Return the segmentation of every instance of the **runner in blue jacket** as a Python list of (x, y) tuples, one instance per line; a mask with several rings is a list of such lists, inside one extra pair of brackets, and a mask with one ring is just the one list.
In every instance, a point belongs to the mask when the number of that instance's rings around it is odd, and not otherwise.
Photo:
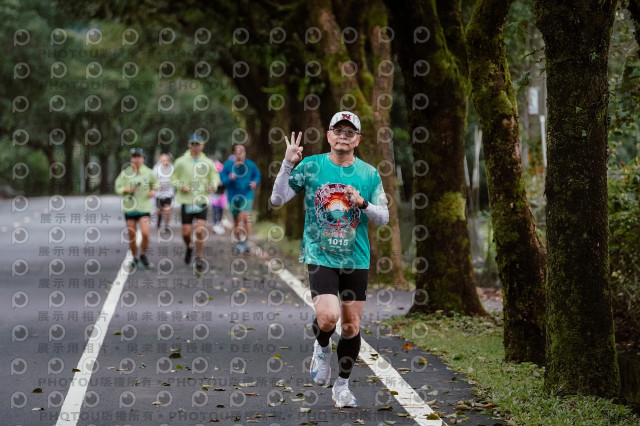
[(234, 220), (234, 234), (238, 242), (236, 247), (236, 251), (241, 252), (250, 252), (248, 241), (251, 232), (251, 220), (250, 215), (252, 208), (254, 197), (254, 191), (261, 179), (261, 174), (258, 168), (254, 162), (246, 158), (246, 151), (244, 145), (236, 144), (233, 148), (234, 159), (226, 161), (220, 174), (220, 178), (227, 191), (227, 197), (231, 214)]

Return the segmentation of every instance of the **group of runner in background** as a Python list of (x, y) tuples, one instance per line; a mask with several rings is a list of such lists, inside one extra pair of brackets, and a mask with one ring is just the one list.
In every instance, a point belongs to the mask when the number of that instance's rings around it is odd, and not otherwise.
[[(233, 219), (233, 236), (236, 242), (235, 251), (239, 253), (250, 252), (248, 239), (251, 232), (251, 213), (254, 197), (254, 191), (261, 179), (261, 173), (254, 162), (246, 158), (246, 151), (243, 145), (234, 145), (232, 153), (224, 164), (203, 154), (205, 139), (195, 132), (188, 139), (188, 150), (173, 163), (171, 153), (162, 153), (152, 170), (145, 165), (146, 153), (140, 148), (132, 148), (129, 153), (130, 161), (124, 166), (115, 183), (116, 193), (122, 195), (122, 207), (128, 232), (129, 246), (132, 253), (132, 264), (149, 269), (153, 266), (146, 255), (148, 245), (152, 211), (156, 213), (158, 230), (165, 231), (170, 227), (173, 206), (179, 203), (183, 238), (185, 245), (185, 264), (194, 264), (196, 271), (201, 271), (205, 268), (204, 251), (208, 213), (211, 205), (213, 222), (212, 231), (219, 235), (224, 234), (231, 223), (225, 218), (224, 212), (228, 208)], [(142, 236), (139, 251), (136, 240), (137, 228)], [(155, 209), (152, 203), (155, 198)]]

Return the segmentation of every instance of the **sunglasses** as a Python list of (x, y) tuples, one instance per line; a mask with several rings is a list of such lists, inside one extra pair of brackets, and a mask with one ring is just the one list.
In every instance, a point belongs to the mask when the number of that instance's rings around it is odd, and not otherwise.
[(351, 129), (339, 129), (333, 128), (329, 130), (335, 135), (339, 137), (342, 133), (343, 134), (349, 139), (353, 138), (355, 135), (359, 134), (359, 133)]

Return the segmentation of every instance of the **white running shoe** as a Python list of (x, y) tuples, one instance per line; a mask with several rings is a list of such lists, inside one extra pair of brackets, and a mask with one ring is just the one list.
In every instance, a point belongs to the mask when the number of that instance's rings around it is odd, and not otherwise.
[(233, 228), (233, 222), (229, 221), (230, 220), (223, 216), (222, 220), (221, 221), (222, 226), (226, 229), (229, 230)]
[(225, 233), (225, 228), (220, 224), (215, 224), (212, 229), (217, 235), (221, 235)]
[(335, 406), (338, 408), (349, 407), (357, 408), (357, 400), (349, 388), (349, 380), (339, 377), (337, 378), (333, 386), (332, 393), (332, 397), (335, 402)]
[(321, 386), (327, 386), (330, 380), (331, 374), (330, 357), (331, 359), (331, 340), (328, 345), (329, 351), (327, 352), (323, 351), (317, 340), (314, 340), (314, 350), (311, 361), (310, 368), (310, 374), (315, 383)]

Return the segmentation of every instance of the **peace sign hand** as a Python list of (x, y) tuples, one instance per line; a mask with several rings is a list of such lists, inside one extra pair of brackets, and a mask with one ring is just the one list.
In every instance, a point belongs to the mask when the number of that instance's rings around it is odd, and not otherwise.
[(295, 140), (295, 132), (292, 132), (291, 137), (291, 143), (289, 140), (286, 135), (285, 137), (286, 147), (285, 160), (291, 163), (296, 164), (302, 160), (302, 153), (303, 147), (300, 146), (302, 136), (302, 132), (300, 132)]

